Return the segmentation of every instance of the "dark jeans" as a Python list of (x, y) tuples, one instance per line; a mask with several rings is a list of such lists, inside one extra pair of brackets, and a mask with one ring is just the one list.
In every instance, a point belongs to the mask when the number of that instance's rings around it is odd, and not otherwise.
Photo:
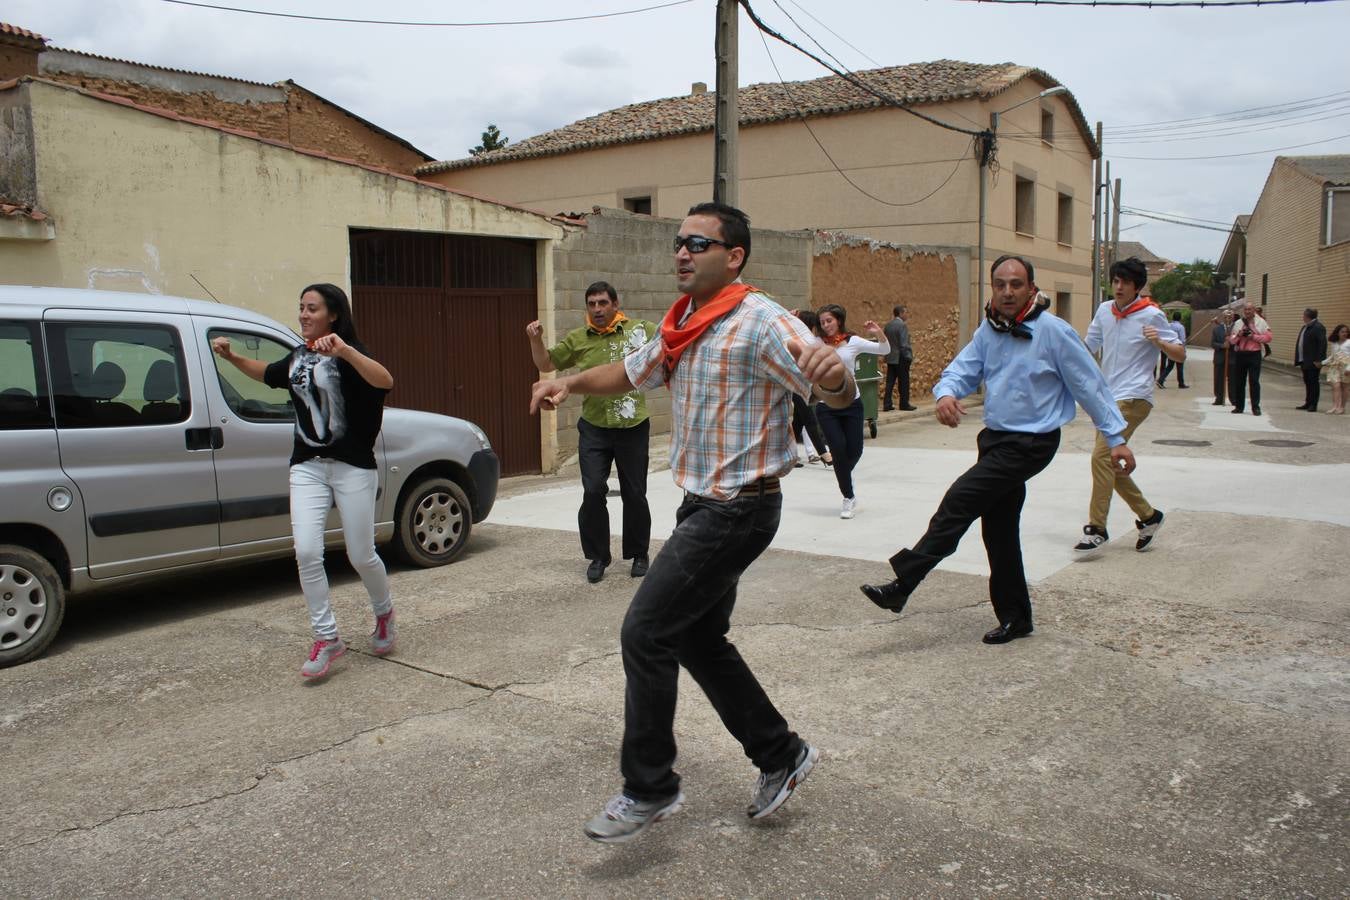
[(1305, 406), (1311, 410), (1315, 410), (1320, 398), (1320, 383), (1318, 379), (1320, 370), (1310, 365), (1303, 365), (1301, 370), (1305, 388)]
[(959, 541), (976, 518), (981, 519), (983, 538), (990, 566), (989, 595), (1000, 624), (1033, 621), (1020, 546), (1020, 515), (1026, 494), (1025, 483), (1045, 468), (1053, 458), (1061, 441), (1059, 429), (1042, 435), (984, 429), (978, 434), (978, 462), (959, 477), (946, 492), (925, 533), (912, 549), (903, 549), (889, 560), (900, 584), (911, 593), (935, 566), (956, 551)]
[(828, 449), (828, 445), (821, 430), (819, 422), (812, 407), (803, 397), (792, 393), (793, 409), (792, 427), (794, 438), (798, 443), (803, 443), (803, 431), (809, 438), (817, 455), (824, 454)]
[(1226, 358), (1226, 348), (1213, 348), (1213, 391), (1215, 400), (1223, 404), (1226, 398), (1226, 382), (1227, 376), (1225, 372)]
[(843, 409), (835, 409), (823, 403), (817, 405), (816, 412), (832, 454), (832, 467), (842, 496), (846, 498), (854, 497), (852, 472), (863, 453), (863, 432), (864, 418), (862, 402), (859, 398)]
[(1234, 407), (1240, 411), (1244, 410), (1247, 390), (1249, 384), (1253, 411), (1260, 408), (1260, 375), (1262, 364), (1262, 351), (1256, 351), (1233, 351), (1230, 363), (1230, 375), (1229, 394)]
[(617, 467), (623, 510), (623, 559), (647, 556), (651, 527), (651, 518), (646, 496), (650, 419), (630, 428), (603, 428), (579, 419), (579, 459), (583, 488), (583, 500), (577, 517), (583, 554), (588, 560), (599, 560), (607, 565), (611, 562), (610, 525), (606, 499), (611, 465)]
[(1158, 381), (1165, 384), (1168, 375), (1175, 367), (1177, 374), (1177, 382), (1179, 387), (1185, 387), (1184, 367), (1184, 363), (1176, 363), (1164, 354), (1162, 356), (1162, 365)]
[(888, 410), (892, 409), (891, 399), (893, 390), (898, 382), (899, 390), (899, 406), (904, 407), (910, 406), (910, 374), (911, 360), (904, 359), (895, 363), (887, 363), (885, 389), (883, 396), (883, 409)]
[(788, 767), (800, 748), (800, 740), (775, 708), (732, 643), (726, 639), (741, 574), (768, 547), (779, 525), (781, 493), (759, 494), (752, 486), (730, 501), (716, 501), (687, 494), (676, 515), (676, 528), (652, 563), (630, 605), (621, 630), (621, 647), (626, 678), (625, 727), (620, 760), (625, 794), (640, 801), (670, 797), (679, 789), (680, 777), (673, 769), (677, 746), (673, 734), (679, 665), (684, 667), (703, 690), (729, 732), (738, 740), (754, 765), (766, 772)]

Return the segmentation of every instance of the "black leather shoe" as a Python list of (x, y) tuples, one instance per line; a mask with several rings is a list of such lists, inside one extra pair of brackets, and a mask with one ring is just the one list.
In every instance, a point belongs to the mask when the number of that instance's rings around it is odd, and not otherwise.
[(917, 407), (912, 405), (903, 405), (898, 408), (904, 411), (913, 411), (917, 410)]
[(1031, 622), (1011, 622), (1000, 626), (986, 633), (982, 639), (985, 644), (999, 644), (1006, 643), (1014, 639), (1029, 635), (1034, 631)]
[(906, 604), (909, 594), (896, 579), (885, 584), (879, 585), (866, 584), (859, 587), (861, 592), (877, 606), (899, 614)]
[(1225, 405), (1225, 401), (1221, 400), (1216, 400), (1210, 405), (1219, 406)]
[(1310, 408), (1306, 405), (1300, 405), (1295, 407), (1294, 408), (1294, 409), (1299, 410), (1307, 410)]
[(599, 560), (592, 560), (587, 568), (586, 575), (588, 582), (593, 584), (597, 583), (603, 579), (605, 570), (607, 564)]
[(1261, 415), (1261, 411), (1260, 407), (1253, 406), (1252, 410), (1252, 414), (1257, 416)]
[(644, 577), (647, 572), (649, 567), (649, 560), (647, 556), (637, 556), (633, 560), (630, 572), (632, 578)]

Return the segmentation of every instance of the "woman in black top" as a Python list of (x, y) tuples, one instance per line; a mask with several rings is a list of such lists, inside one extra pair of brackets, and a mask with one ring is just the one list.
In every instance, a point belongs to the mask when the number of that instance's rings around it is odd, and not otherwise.
[(394, 381), (387, 369), (369, 356), (356, 335), (349, 301), (343, 289), (331, 284), (313, 284), (301, 291), (298, 320), (305, 345), (294, 349), (288, 356), (271, 364), (234, 355), (227, 337), (212, 340), (213, 351), (255, 380), (291, 391), (296, 415), (295, 435), (290, 472), (290, 501), (292, 528), (301, 585), (309, 610), (315, 640), (300, 673), (306, 677), (326, 676), (332, 661), (347, 651), (333, 616), (323, 562), (324, 528), (329, 508), (335, 505), (340, 515), (348, 558), (367, 589), (376, 619), (370, 647), (377, 656), (389, 653), (395, 644), (394, 615), (386, 570), (374, 547), (374, 508), (378, 481), (373, 446), (381, 426), (384, 400)]

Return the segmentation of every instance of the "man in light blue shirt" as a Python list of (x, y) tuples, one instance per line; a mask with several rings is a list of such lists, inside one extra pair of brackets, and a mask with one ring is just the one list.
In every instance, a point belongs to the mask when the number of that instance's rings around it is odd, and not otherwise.
[(1000, 625), (983, 636), (984, 643), (1000, 644), (1032, 633), (1032, 614), (1020, 548), (1020, 514), (1026, 496), (1025, 483), (1049, 464), (1059, 445), (1061, 427), (1075, 417), (1075, 401), (1085, 409), (1109, 445), (1112, 464), (1128, 475), (1134, 468), (1134, 458), (1122, 435), (1127, 426), (1093, 357), (1070, 325), (1045, 311), (1047, 304), (1038, 302), (1032, 264), (1019, 256), (1002, 256), (991, 267), (992, 298), (986, 309), (986, 321), (946, 369), (934, 390), (937, 420), (955, 428), (967, 411), (959, 401), (985, 383), (984, 428), (977, 437), (979, 460), (949, 488), (923, 537), (911, 548), (902, 549), (889, 560), (897, 578), (887, 584), (862, 586), (863, 593), (877, 605), (899, 613), (924, 577), (955, 549), (966, 530), (979, 517), (990, 566), (989, 595)]

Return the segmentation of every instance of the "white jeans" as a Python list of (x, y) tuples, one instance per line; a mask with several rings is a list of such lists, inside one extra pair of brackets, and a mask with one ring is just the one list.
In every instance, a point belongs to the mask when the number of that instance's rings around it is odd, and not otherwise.
[(366, 587), (375, 615), (383, 615), (393, 607), (386, 570), (374, 547), (374, 507), (378, 482), (377, 471), (327, 459), (313, 459), (290, 467), (290, 502), (292, 529), (301, 587), (308, 606), (313, 632), (317, 639), (332, 640), (339, 634), (330, 603), (329, 586), (324, 567), (324, 530), (328, 511), (335, 503), (341, 520), (348, 559)]

